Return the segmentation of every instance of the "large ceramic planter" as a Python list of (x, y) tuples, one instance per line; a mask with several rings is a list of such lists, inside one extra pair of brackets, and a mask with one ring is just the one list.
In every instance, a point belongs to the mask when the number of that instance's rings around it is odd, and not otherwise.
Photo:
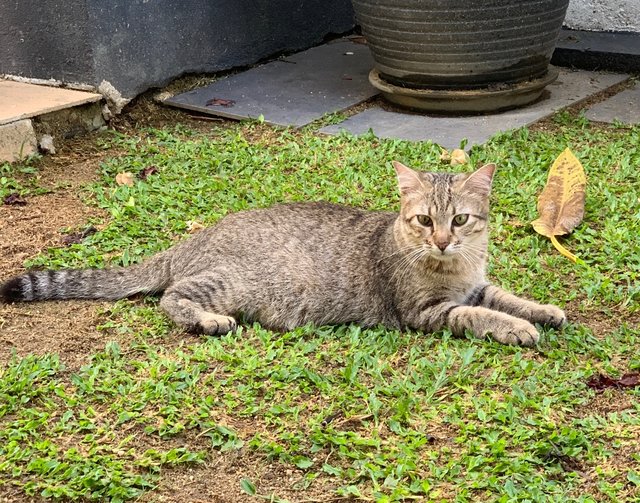
[(375, 60), (375, 67), (369, 79), (390, 100), (401, 105), (430, 110), (457, 111), (483, 111), (524, 105), (538, 98), (546, 85), (557, 77), (557, 72), (548, 65), (570, 0), (353, 0), (355, 13)]

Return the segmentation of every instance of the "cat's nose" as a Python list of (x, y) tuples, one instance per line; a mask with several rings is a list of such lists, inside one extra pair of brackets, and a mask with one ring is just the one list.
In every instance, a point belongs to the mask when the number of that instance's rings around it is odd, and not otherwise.
[(444, 252), (448, 245), (450, 244), (449, 241), (435, 241), (434, 243), (440, 250)]

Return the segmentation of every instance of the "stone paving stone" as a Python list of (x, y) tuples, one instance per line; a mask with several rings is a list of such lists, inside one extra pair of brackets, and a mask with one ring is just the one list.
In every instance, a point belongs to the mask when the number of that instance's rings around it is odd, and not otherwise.
[(551, 62), (555, 65), (590, 70), (603, 70), (635, 73), (640, 72), (640, 34), (634, 33), (592, 32), (562, 28)]
[(288, 126), (302, 126), (329, 113), (339, 111), (359, 103), (377, 94), (377, 90), (368, 83), (368, 74), (374, 63), (367, 47), (346, 38), (281, 59), (217, 81), (205, 87), (175, 96), (163, 102), (169, 105), (233, 119), (258, 118), (261, 114), (267, 123)]
[(20, 160), (31, 154), (37, 152), (37, 140), (31, 120), (24, 119), (7, 124), (0, 125), (0, 162), (12, 162)]
[(446, 148), (458, 148), (462, 140), (467, 138), (469, 147), (475, 144), (481, 144), (497, 132), (517, 128), (537, 121), (552, 114), (560, 109), (585, 99), (592, 95), (627, 79), (629, 75), (560, 69), (560, 75), (557, 81), (547, 87), (546, 96), (529, 106), (500, 113), (485, 115), (444, 117), (386, 111), (378, 107), (373, 107), (351, 117), (342, 123), (322, 128), (319, 132), (336, 135), (342, 129), (357, 135), (365, 133), (370, 129), (380, 138), (396, 138), (417, 141), (430, 140)]
[(594, 121), (612, 123), (617, 120), (617, 121), (628, 124), (636, 124), (640, 123), (640, 85), (637, 85), (633, 88), (627, 89), (606, 99), (605, 101), (595, 104), (589, 108), (585, 114), (587, 118)]
[(0, 80), (0, 124), (5, 124), (22, 119), (29, 118), (71, 107), (101, 100), (102, 96), (98, 94), (81, 91), (4, 80)]

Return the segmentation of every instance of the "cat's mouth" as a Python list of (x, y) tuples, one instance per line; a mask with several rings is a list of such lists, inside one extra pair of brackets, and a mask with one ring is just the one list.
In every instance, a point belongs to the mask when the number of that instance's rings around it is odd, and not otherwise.
[(432, 247), (431, 250), (430, 257), (438, 260), (445, 261), (449, 261), (454, 259), (457, 255), (456, 251), (448, 247), (443, 250), (437, 247)]

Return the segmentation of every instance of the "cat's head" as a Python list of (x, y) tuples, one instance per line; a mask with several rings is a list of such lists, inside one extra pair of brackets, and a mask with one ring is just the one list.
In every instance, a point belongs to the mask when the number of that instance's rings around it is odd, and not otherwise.
[(415, 171), (394, 160), (393, 164), (396, 169), (401, 197), (401, 209), (398, 227), (404, 245), (423, 250), (424, 255), (441, 260), (460, 258), (467, 260), (484, 257), (487, 244), (487, 223), (489, 207), (489, 197), (496, 164), (488, 164), (471, 173), (454, 174), (450, 173), (429, 173)]

